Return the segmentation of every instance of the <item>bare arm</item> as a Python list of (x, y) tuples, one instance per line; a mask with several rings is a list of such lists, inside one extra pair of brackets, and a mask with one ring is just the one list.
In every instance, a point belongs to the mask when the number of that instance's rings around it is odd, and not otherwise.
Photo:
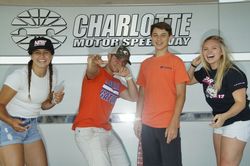
[(62, 91), (58, 92), (53, 92), (50, 94), (49, 95), (47, 99), (42, 103), (41, 107), (43, 110), (47, 110), (52, 108), (53, 107), (57, 104), (61, 102), (62, 101), (64, 96), (64, 92)]
[(176, 102), (175, 107), (174, 114), (170, 123), (170, 124), (166, 130), (165, 135), (165, 136), (167, 139), (167, 143), (169, 143), (174, 139), (177, 137), (177, 133), (180, 121), (180, 116), (183, 109), (184, 104), (185, 100), (186, 89), (186, 85), (185, 83), (181, 83), (176, 85), (176, 94), (177, 94), (176, 98)]
[(137, 87), (133, 79), (128, 79), (130, 80), (126, 80), (127, 82), (128, 89), (123, 91), (120, 95), (123, 99), (131, 101), (136, 102), (138, 98), (138, 92)]
[(140, 86), (139, 89), (139, 95), (136, 107), (136, 118), (141, 119), (143, 110), (144, 100), (144, 88)]
[(0, 119), (11, 126), (13, 126), (11, 127), (17, 131), (22, 132), (26, 130), (26, 127), (22, 126), (22, 121), (17, 119), (12, 118), (8, 113), (6, 109), (6, 106), (16, 94), (17, 92), (13, 89), (6, 85), (3, 85), (3, 86), (0, 92)]
[(114, 74), (124, 77), (127, 83), (127, 89), (123, 91), (120, 95), (120, 97), (126, 100), (127, 100), (131, 101), (136, 102), (138, 98), (138, 90), (136, 85), (131, 74), (130, 70), (125, 66), (126, 67), (120, 67), (119, 71), (118, 73), (114, 73)]
[(141, 133), (142, 121), (141, 121), (143, 109), (144, 101), (144, 88), (140, 86), (139, 89), (139, 95), (136, 107), (136, 111), (134, 125), (134, 132), (137, 137), (140, 138)]
[(213, 121), (211, 125), (213, 128), (217, 128), (222, 126), (226, 120), (235, 116), (238, 114), (245, 108), (246, 104), (246, 88), (242, 88), (233, 92), (233, 97), (235, 102), (227, 112), (221, 114), (217, 114), (213, 119)]
[(106, 63), (107, 62), (103, 61), (99, 55), (89, 55), (87, 61), (88, 62), (87, 65), (86, 74), (88, 78), (89, 79), (93, 79), (98, 75), (99, 71), (99, 67)]
[(53, 94), (52, 93), (50, 94), (49, 95), (48, 99), (47, 99), (43, 102), (41, 106), (42, 110), (47, 110), (55, 106), (57, 104), (53, 102), (53, 96), (52, 98)]
[(187, 83), (190, 85), (192, 85), (197, 83), (199, 82), (195, 79), (194, 74), (196, 67), (198, 67), (201, 61), (200, 58), (200, 56), (197, 57), (192, 61), (188, 71), (189, 79), (190, 77), (190, 82)]

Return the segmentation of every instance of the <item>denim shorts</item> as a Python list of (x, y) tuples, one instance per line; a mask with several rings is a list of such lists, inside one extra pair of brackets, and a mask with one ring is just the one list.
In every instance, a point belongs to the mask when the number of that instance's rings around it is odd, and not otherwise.
[(37, 118), (28, 118), (12, 117), (21, 120), (25, 126), (28, 126), (28, 128), (26, 131), (22, 132), (18, 132), (14, 130), (11, 126), (6, 123), (2, 121), (0, 121), (0, 146), (3, 146), (13, 144), (26, 144), (34, 142), (41, 139), (41, 135), (37, 127)]

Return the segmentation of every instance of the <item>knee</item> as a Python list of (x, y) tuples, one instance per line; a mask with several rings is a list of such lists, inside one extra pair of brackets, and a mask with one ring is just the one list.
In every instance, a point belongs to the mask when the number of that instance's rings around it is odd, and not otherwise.
[(238, 160), (235, 160), (231, 158), (225, 157), (221, 157), (220, 161), (220, 165), (218, 166), (238, 166), (239, 164)]

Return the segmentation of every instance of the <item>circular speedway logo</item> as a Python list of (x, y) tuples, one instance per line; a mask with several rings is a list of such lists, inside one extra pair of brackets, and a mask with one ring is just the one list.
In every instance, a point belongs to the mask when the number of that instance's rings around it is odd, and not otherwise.
[(55, 49), (61, 46), (65, 41), (67, 37), (66, 36), (61, 34), (67, 27), (67, 23), (65, 21), (60, 15), (55, 12), (45, 9), (40, 9), (36, 8), (34, 9), (30, 9), (25, 11), (21, 13), (15, 18), (14, 19), (11, 24), (13, 26), (18, 27), (17, 29), (12, 32), (11, 33), (12, 40), (20, 47), (26, 50), (28, 49), (29, 44), (30, 40), (36, 37), (40, 36), (48, 38), (52, 41), (53, 44)]

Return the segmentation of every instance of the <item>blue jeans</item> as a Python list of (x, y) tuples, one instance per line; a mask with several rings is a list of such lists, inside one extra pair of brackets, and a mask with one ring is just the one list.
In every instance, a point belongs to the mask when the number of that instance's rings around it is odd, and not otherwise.
[(26, 144), (34, 142), (41, 139), (41, 135), (37, 127), (37, 118), (28, 118), (12, 117), (23, 121), (24, 126), (25, 125), (30, 127), (25, 131), (23, 132), (18, 132), (14, 130), (11, 126), (6, 123), (2, 121), (0, 121), (0, 146), (4, 146), (12, 144)]
[(114, 131), (112, 130), (107, 131), (107, 130), (101, 128), (91, 127), (88, 127), (84, 128), (76, 128), (75, 131), (75, 139), (78, 147), (82, 153), (85, 158), (87, 159), (89, 166), (130, 166), (130, 162), (126, 152), (123, 146), (121, 141)]

